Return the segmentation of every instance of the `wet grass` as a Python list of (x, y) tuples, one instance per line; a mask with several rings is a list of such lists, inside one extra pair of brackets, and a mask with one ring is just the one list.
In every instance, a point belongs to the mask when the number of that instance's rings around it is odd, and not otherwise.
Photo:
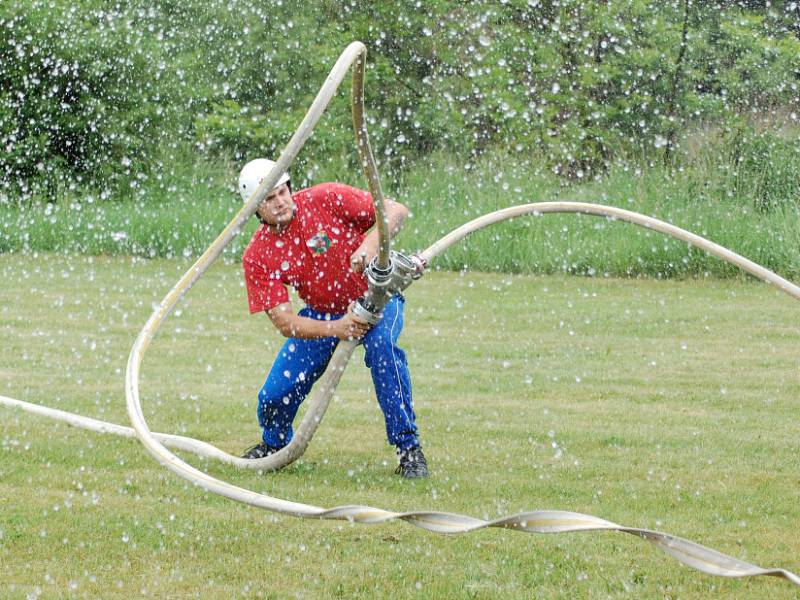
[[(404, 482), (393, 475), (394, 456), (385, 442), (381, 416), (359, 350), (318, 433), (303, 459), (278, 474), (260, 475), (187, 458), (222, 479), (278, 497), (327, 507), (355, 503), (397, 510), (436, 509), (492, 518), (525, 510), (553, 508), (585, 512), (623, 524), (667, 531), (761, 565), (799, 570), (797, 481), (798, 303), (754, 281), (692, 279), (675, 282), (627, 279), (433, 272), (409, 288), (404, 343), (411, 363), (416, 407), (433, 476), (426, 482)], [(642, 540), (608, 533), (545, 536), (486, 530), (463, 536), (437, 536), (398, 522), (372, 526), (294, 519), (243, 506), (195, 489), (157, 465), (137, 442), (78, 430), (15, 410), (0, 408), (0, 557), (3, 598), (47, 597), (446, 598), (795, 597), (796, 587), (775, 578), (732, 580), (707, 576), (683, 567)], [(190, 263), (182, 259), (0, 255), (0, 394), (125, 424), (123, 373), (130, 345), (150, 312)], [(236, 452), (257, 440), (254, 396), (281, 341), (262, 315), (248, 316), (238, 264), (218, 263), (185, 299), (152, 344), (143, 366), (142, 407), (152, 429), (187, 434)]]
[[(414, 213), (399, 237), (398, 244), (407, 251), (419, 251), (467, 221), (497, 209), (530, 202), (572, 200), (616, 206), (665, 220), (724, 246), (789, 278), (800, 276), (800, 192), (790, 184), (772, 192), (783, 200), (761, 206), (747, 185), (721, 167), (700, 162), (694, 167), (672, 171), (654, 167), (641, 170), (625, 166), (613, 167), (602, 179), (568, 186), (548, 172), (536, 169), (519, 158), (495, 156), (467, 166), (437, 155), (403, 173), (399, 179), (385, 181), (385, 191), (406, 203)], [(137, 200), (115, 201), (71, 197), (52, 203), (0, 204), (0, 252), (53, 252), (94, 255), (130, 255), (165, 258), (198, 256), (221, 231), (241, 205), (233, 185), (237, 176), (235, 166), (207, 161), (194, 168), (187, 164), (136, 196)], [(711, 275), (726, 278), (738, 272), (732, 267), (681, 242), (635, 226), (595, 217), (568, 215), (547, 215), (538, 218), (526, 217), (487, 228), (454, 247), (437, 261), (438, 267), (456, 271), (466, 265), (475, 270), (516, 273), (639, 276), (674, 278)], [(253, 219), (226, 251), (227, 256), (238, 258), (257, 223)], [(357, 173), (340, 175), (345, 182), (364, 186)]]
[[(614, 167), (600, 180), (566, 186), (545, 172), (531, 170), (504, 158), (495, 158), (466, 171), (460, 166), (445, 162), (433, 162), (428, 170), (415, 170), (404, 180), (410, 205), (416, 216), (399, 238), (410, 250), (426, 247), (465, 222), (495, 210), (519, 204), (549, 201), (579, 201), (613, 206), (661, 219), (715, 242), (790, 278), (800, 274), (800, 192), (786, 190), (786, 201), (767, 210), (757, 210), (746, 189), (725, 178), (725, 172), (705, 165), (673, 172), (658, 168), (637, 169), (624, 166)], [(682, 242), (633, 225), (590, 216), (549, 214), (538, 217), (523, 217), (486, 228), (457, 245), (436, 262), (441, 267), (459, 271), (465, 264), (476, 270), (516, 273), (639, 276), (666, 278), (701, 276), (728, 277), (737, 273), (736, 269)]]

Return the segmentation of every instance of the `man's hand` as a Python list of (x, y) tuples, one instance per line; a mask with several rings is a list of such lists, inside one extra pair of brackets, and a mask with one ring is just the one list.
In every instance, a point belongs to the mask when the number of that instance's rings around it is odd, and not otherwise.
[(348, 312), (343, 318), (330, 322), (331, 328), (331, 334), (341, 340), (360, 340), (369, 331), (370, 327), (369, 323), (359, 317), (355, 316), (352, 312)]
[[(350, 257), (350, 266), (353, 272), (360, 273), (364, 271), (372, 260), (378, 254), (379, 244), (378, 228), (373, 226), (373, 229), (368, 233), (359, 247)], [(390, 237), (393, 237), (399, 230), (404, 220), (408, 214), (408, 209), (403, 205), (390, 198), (386, 198), (386, 208), (388, 225)]]
[(352, 313), (354, 303), (351, 303), (346, 314), (341, 319), (329, 321), (312, 319), (295, 314), (290, 301), (278, 305), (268, 310), (267, 315), (278, 330), (286, 337), (293, 337), (303, 339), (310, 339), (330, 337), (335, 337), (341, 340), (360, 340), (370, 329), (369, 323)]
[(358, 273), (363, 272), (366, 268), (368, 264), (368, 254), (360, 248), (351, 255), (350, 262), (350, 266), (353, 272)]

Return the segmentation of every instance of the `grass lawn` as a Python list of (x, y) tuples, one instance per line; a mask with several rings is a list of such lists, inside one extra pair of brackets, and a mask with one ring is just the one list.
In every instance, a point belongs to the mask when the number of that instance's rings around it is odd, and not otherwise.
[[(323, 506), (366, 504), (392, 510), (432, 509), (492, 518), (521, 511), (551, 508), (584, 512), (625, 525), (668, 531), (762, 566), (800, 571), (800, 425), (798, 420), (800, 304), (765, 285), (746, 279), (673, 281), (433, 272), (407, 290), (405, 345), (411, 365), (418, 419), (432, 472), (427, 482), (406, 482), (393, 475), (395, 459), (385, 440), (382, 420), (359, 349), (318, 432), (303, 459), (277, 474), (260, 475), (186, 457), (218, 478), (281, 498)], [(488, 529), (462, 536), (438, 536), (399, 522), (371, 526), (298, 519), (269, 513), (202, 492), (157, 465), (138, 442), (80, 430), (15, 410), (0, 407), (0, 597), (126, 598), (143, 596), (181, 598), (438, 598), (797, 597), (798, 589), (782, 579), (732, 580), (708, 576), (684, 567), (650, 545), (627, 534), (591, 533), (543, 536)], [(190, 263), (184, 260), (0, 255), (0, 394), (127, 425), (122, 377), (130, 345), (151, 311)], [(190, 292), (147, 351), (141, 387), (144, 412), (152, 429), (197, 437), (235, 453), (258, 440), (254, 397), (281, 341), (263, 315), (248, 316), (239, 265), (219, 263)]]

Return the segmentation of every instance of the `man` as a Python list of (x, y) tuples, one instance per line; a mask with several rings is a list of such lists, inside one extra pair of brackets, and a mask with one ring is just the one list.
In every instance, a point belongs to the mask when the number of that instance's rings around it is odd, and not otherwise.
[[(254, 459), (266, 456), (287, 445), (292, 439), (292, 423), (299, 407), (325, 369), (339, 340), (358, 339), (365, 347), (365, 362), (371, 373), (378, 401), (384, 415), (388, 441), (397, 448), (399, 464), (396, 472), (407, 478), (425, 478), (428, 474), (427, 464), (420, 445), (412, 403), (411, 384), (405, 353), (396, 344), (402, 330), (404, 298), (397, 294), (384, 307), (382, 319), (373, 327), (352, 313), (351, 304), (368, 290), (363, 271), (378, 251), (379, 240), (377, 229), (368, 232), (375, 222), (375, 213), (370, 194), (343, 184), (327, 182), (292, 194), (288, 173), (283, 173), (276, 187), (264, 198), (256, 213), (262, 224), (255, 232), (242, 257), (251, 314), (264, 311), (273, 324), (287, 339), (279, 353), (258, 396), (258, 416), (262, 431), (262, 442), (249, 449), (243, 457)], [(246, 202), (276, 163), (266, 159), (256, 159), (245, 165), (240, 174), (239, 191)], [(409, 211), (402, 204), (389, 200), (386, 206), (390, 233), (395, 235)], [(292, 286), (306, 305), (296, 314), (289, 298), (287, 286)]]

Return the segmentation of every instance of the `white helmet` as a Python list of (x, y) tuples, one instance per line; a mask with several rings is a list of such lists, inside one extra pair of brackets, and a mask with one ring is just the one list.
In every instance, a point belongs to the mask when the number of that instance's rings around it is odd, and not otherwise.
[[(258, 158), (247, 163), (241, 170), (238, 182), (238, 188), (244, 202), (247, 202), (263, 180), (270, 172), (276, 164), (274, 161), (263, 158)], [(274, 189), (289, 181), (289, 174), (284, 172), (280, 177), (277, 182)]]

